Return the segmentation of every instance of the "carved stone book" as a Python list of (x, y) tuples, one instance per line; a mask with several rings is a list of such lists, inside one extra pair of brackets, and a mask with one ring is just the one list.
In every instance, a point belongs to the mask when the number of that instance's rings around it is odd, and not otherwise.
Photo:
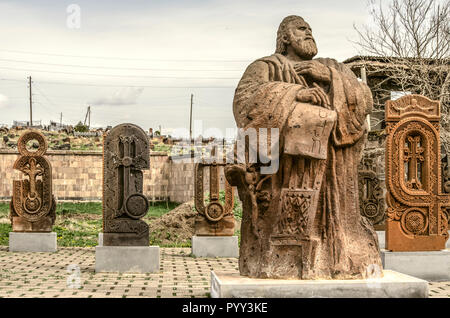
[(284, 149), (284, 153), (292, 155), (301, 155), (318, 159), (326, 159), (328, 142), (329, 137), (337, 117), (336, 112), (325, 108), (304, 103), (298, 103), (288, 120)]

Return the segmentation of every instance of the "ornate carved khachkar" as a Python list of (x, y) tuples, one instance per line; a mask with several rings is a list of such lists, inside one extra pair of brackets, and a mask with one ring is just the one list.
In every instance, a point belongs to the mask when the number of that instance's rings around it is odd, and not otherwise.
[[(250, 143), (245, 154), (237, 153), (246, 162), (225, 166), (225, 174), (230, 184), (237, 187), (243, 206), (239, 267), (241, 275), (262, 278), (323, 279), (362, 279), (382, 270), (376, 233), (367, 218), (361, 216), (359, 208), (358, 168), (367, 128), (366, 116), (371, 112), (373, 102), (370, 90), (364, 83), (360, 82), (347, 66), (329, 58), (312, 59), (318, 52), (309, 24), (299, 16), (289, 16), (282, 21), (278, 30), (276, 52), (271, 56), (260, 58), (248, 66), (239, 83), (234, 96), (233, 109), (237, 127), (247, 132), (252, 130), (257, 137), (259, 145), (266, 143), (273, 145), (268, 135), (273, 139), (272, 129), (279, 129), (279, 140), (274, 137), (278, 150), (267, 156), (258, 154), (260, 161), (251, 163), (248, 150), (260, 147)], [(266, 157), (280, 164), (275, 172), (267, 173), (261, 169), (267, 165)]]
[(149, 143), (147, 135), (140, 127), (127, 123), (113, 127), (104, 137), (103, 158), (103, 245), (108, 246), (149, 246), (149, 227), (141, 218), (147, 214), (149, 204), (147, 199), (143, 194), (143, 170), (150, 168)]
[[(444, 154), (442, 157), (441, 168), (442, 166), (442, 192), (450, 194), (450, 146), (447, 139), (447, 141), (444, 145)], [(443, 212), (444, 212), (449, 224), (449, 230), (450, 228), (450, 206), (443, 210)]]
[(375, 229), (384, 229), (385, 213), (385, 208), (383, 190), (381, 186), (380, 180), (373, 168), (373, 160), (369, 158), (363, 158), (358, 170), (359, 184), (359, 199), (361, 215), (367, 218), (373, 225)]
[[(52, 193), (52, 170), (50, 162), (44, 156), (48, 146), (44, 135), (37, 131), (31, 130), (21, 135), (18, 141), (18, 150), (20, 155), (15, 162), (13, 168), (24, 173), (27, 179), (13, 181), (13, 191), (12, 200), (10, 204), (10, 216), (12, 224), (12, 230), (15, 232), (51, 232), (56, 216), (55, 212), (56, 206), (54, 197)], [(37, 150), (31, 151), (27, 149), (27, 143), (32, 141), (37, 142)]]
[[(195, 219), (195, 235), (202, 236), (231, 236), (234, 234), (235, 222), (233, 213), (234, 199), (233, 189), (225, 179), (225, 206), (219, 200), (219, 168), (226, 165), (223, 159), (221, 160), (215, 160), (210, 163), (203, 162), (195, 164), (195, 207), (198, 213)], [(205, 168), (209, 168), (209, 180), (210, 200), (209, 204), (205, 207), (204, 198), (204, 175), (203, 173)], [(214, 148), (211, 156), (215, 156)]]
[(386, 186), (387, 190), (386, 199), (387, 206), (386, 233), (386, 248), (393, 251), (425, 251), (445, 249), (445, 244), (448, 238), (448, 223), (446, 211), (450, 205), (450, 196), (442, 191), (442, 185), (439, 130), (440, 106), (438, 101), (434, 101), (419, 95), (407, 95), (395, 101), (387, 101), (386, 106), (385, 117), (388, 136), (386, 142)]

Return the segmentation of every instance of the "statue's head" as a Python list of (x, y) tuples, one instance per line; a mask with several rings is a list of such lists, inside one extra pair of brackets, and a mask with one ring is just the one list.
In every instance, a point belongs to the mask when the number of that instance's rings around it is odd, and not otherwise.
[(293, 52), (299, 57), (305, 60), (312, 59), (317, 53), (317, 47), (314, 38), (313, 38), (311, 29), (309, 25), (302, 17), (292, 15), (283, 19), (278, 29), (277, 36), (276, 50), (275, 52), (283, 55), (287, 55), (289, 51)]

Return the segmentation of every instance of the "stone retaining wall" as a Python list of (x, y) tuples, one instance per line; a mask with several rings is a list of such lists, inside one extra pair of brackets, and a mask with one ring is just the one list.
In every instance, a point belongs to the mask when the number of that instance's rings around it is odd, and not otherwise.
[[(53, 191), (57, 200), (76, 201), (99, 201), (102, 197), (102, 152), (96, 151), (47, 151), (46, 156), (52, 164), (53, 174)], [(144, 194), (152, 201), (163, 201), (167, 200), (178, 202), (185, 202), (191, 200), (194, 195), (194, 162), (182, 163), (174, 162), (165, 152), (151, 152), (150, 157), (150, 170), (144, 170)], [(13, 150), (0, 149), (0, 200), (10, 200), (11, 198), (13, 180), (20, 180), (22, 172), (12, 169), (14, 162), (18, 156), (18, 152)], [(223, 172), (221, 168), (221, 189), (224, 182)], [(205, 170), (205, 180), (208, 184), (208, 174)], [(206, 184), (204, 189), (208, 189)]]

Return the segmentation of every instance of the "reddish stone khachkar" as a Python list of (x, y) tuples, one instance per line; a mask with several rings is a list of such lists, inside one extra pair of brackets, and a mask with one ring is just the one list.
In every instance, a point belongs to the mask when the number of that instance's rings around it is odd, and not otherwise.
[(439, 127), (440, 113), (440, 106), (438, 101), (434, 101), (419, 95), (408, 95), (396, 100), (387, 102), (385, 110), (386, 130), (388, 134), (386, 142), (386, 186), (387, 190), (386, 201), (388, 206), (386, 224), (386, 249), (394, 251), (428, 251), (445, 249), (445, 244), (448, 238), (448, 220), (445, 212), (450, 205), (450, 195), (443, 193), (442, 189)]
[(147, 214), (149, 205), (147, 198), (143, 194), (143, 169), (150, 169), (149, 142), (147, 135), (140, 127), (127, 123), (113, 127), (104, 137), (103, 158), (103, 246), (149, 246), (149, 228), (145, 221), (139, 219)]
[[(236, 186), (243, 205), (239, 267), (241, 275), (262, 278), (321, 279), (361, 279), (382, 276), (381, 261), (376, 233), (367, 218), (361, 216), (359, 204), (358, 169), (365, 136), (368, 130), (366, 116), (371, 112), (373, 101), (369, 87), (358, 80), (352, 71), (345, 65), (329, 58), (313, 58), (317, 53), (317, 47), (309, 24), (299, 16), (289, 16), (282, 21), (278, 30), (276, 54), (256, 60), (248, 66), (239, 83), (234, 96), (233, 109), (237, 127), (245, 131), (254, 131), (256, 135), (272, 145), (262, 131), (269, 128), (272, 139), (272, 129), (279, 130), (278, 157), (271, 152), (270, 159), (279, 161), (279, 168), (275, 173), (265, 174), (261, 168), (265, 165), (259, 152), (259, 162), (250, 162), (248, 150), (245, 156), (245, 162), (226, 166), (226, 176), (232, 186)], [(256, 149), (256, 143), (249, 144), (249, 149)]]
[[(195, 219), (195, 235), (202, 236), (231, 236), (234, 234), (235, 222), (233, 213), (234, 199), (233, 189), (225, 179), (225, 206), (219, 200), (219, 167), (227, 165), (222, 160), (219, 161), (215, 160), (210, 163), (202, 162), (195, 165), (195, 207), (198, 213)], [(209, 174), (210, 200), (209, 204), (205, 207), (204, 198), (204, 176), (203, 172), (205, 167), (209, 168)], [(214, 150), (211, 156), (215, 156)]]
[[(13, 232), (51, 232), (56, 216), (55, 212), (56, 206), (54, 197), (52, 193), (52, 170), (50, 162), (44, 156), (48, 146), (44, 135), (37, 131), (32, 130), (26, 132), (21, 135), (18, 141), (18, 150), (20, 155), (15, 162), (13, 168), (22, 172), (27, 176), (27, 179), (13, 181), (13, 193), (10, 205), (10, 215)], [(34, 140), (38, 145), (37, 150), (31, 151), (27, 149), (27, 143)]]

